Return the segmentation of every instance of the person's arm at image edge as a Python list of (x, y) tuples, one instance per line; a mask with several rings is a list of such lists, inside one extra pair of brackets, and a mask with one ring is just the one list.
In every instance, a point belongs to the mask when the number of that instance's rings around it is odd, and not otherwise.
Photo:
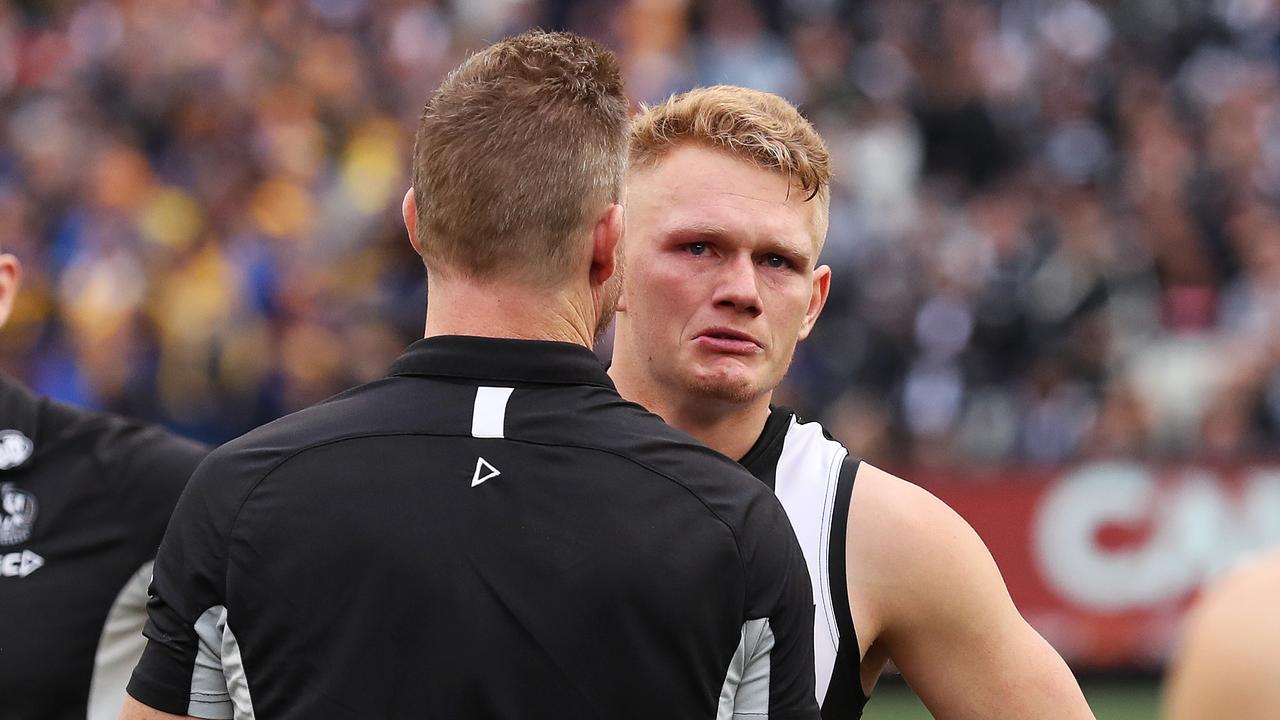
[(1259, 720), (1280, 717), (1280, 619), (1274, 609), (1280, 589), (1280, 554), (1273, 553), (1232, 573), (1210, 589), (1189, 616), (1186, 633), (1171, 668), (1164, 696), (1164, 716), (1169, 720), (1207, 720), (1221, 718), (1236, 720)]
[(936, 719), (957, 720), (1040, 718), (1084, 719), (1094, 718), (1075, 678), (1061, 657), (1021, 616), (1012, 601), (997, 566), (981, 539), (957, 513), (923, 489), (865, 464), (854, 485), (849, 525), (847, 557), (851, 605), (879, 611), (876, 645), (891, 658)]

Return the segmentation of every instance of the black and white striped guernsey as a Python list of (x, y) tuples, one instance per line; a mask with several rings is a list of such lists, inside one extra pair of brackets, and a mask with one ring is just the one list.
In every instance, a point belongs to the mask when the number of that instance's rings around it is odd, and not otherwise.
[(861, 686), (859, 649), (848, 599), (845, 555), (847, 522), (853, 483), (861, 460), (854, 458), (816, 422), (805, 422), (789, 409), (774, 407), (759, 438), (740, 463), (774, 490), (784, 506), (805, 555), (812, 584), (815, 607), (814, 630), (816, 688), (824, 720), (847, 720), (861, 717), (867, 698)]

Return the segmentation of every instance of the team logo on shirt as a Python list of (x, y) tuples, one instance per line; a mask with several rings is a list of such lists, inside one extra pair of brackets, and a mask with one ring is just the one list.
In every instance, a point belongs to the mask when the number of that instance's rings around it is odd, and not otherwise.
[(28, 550), (0, 555), (0, 577), (13, 577), (24, 578), (37, 570), (44, 565), (44, 558), (37, 554)]
[(34, 494), (19, 489), (11, 483), (2, 483), (0, 487), (0, 546), (13, 545), (25, 542), (31, 535), (37, 511), (37, 504)]
[(0, 430), (0, 470), (7, 470), (19, 466), (31, 456), (34, 448), (33, 442), (19, 430)]

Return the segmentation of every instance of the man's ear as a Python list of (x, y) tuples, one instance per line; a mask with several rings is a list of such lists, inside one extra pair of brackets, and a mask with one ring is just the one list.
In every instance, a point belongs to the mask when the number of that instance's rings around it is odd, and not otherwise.
[(417, 237), (416, 228), (417, 217), (416, 216), (417, 210), (413, 187), (410, 187), (406, 193), (402, 202), (402, 215), (409, 237), (410, 242), (419, 255), (423, 253)]
[(22, 271), (21, 264), (16, 257), (10, 254), (0, 254), (0, 327), (4, 326), (9, 319), (20, 284)]
[(802, 341), (807, 338), (821, 313), (827, 300), (830, 288), (831, 270), (829, 266), (823, 265), (815, 269), (812, 286), (810, 302), (807, 309), (797, 338)]
[(592, 254), (590, 272), (590, 281), (593, 287), (600, 286), (614, 276), (618, 269), (618, 258), (617, 253), (621, 251), (621, 243), (624, 232), (624, 210), (621, 204), (613, 203), (597, 218), (592, 231)]

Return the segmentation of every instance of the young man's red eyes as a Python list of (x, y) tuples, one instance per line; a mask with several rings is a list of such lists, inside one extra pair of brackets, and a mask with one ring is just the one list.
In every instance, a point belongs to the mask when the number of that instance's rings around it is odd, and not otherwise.
[[(775, 253), (769, 253), (759, 256), (758, 262), (771, 269), (787, 269), (796, 267), (796, 263), (786, 256)], [(705, 256), (711, 249), (711, 245), (707, 242), (696, 241), (682, 244), (681, 249), (693, 256)]]

